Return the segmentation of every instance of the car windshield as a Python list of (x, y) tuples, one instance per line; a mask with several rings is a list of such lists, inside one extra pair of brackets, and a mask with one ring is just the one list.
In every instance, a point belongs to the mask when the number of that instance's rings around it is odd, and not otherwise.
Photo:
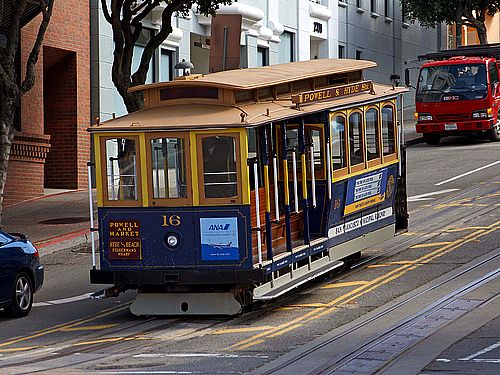
[(7, 243), (12, 241), (12, 237), (11, 237), (7, 234), (3, 232), (0, 232), (0, 246), (1, 246)]
[(487, 77), (485, 64), (454, 64), (452, 65), (436, 66), (424, 68), (421, 71), (418, 82), (417, 93), (416, 100), (422, 102), (437, 102), (484, 99), (487, 95)]

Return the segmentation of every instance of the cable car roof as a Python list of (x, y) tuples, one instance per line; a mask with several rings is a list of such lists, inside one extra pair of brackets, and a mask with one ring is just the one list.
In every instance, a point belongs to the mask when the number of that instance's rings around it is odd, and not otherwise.
[(179, 130), (186, 130), (214, 128), (233, 128), (250, 127), (276, 121), (286, 120), (308, 114), (326, 110), (335, 110), (348, 107), (358, 106), (393, 98), (407, 91), (405, 87), (396, 87), (378, 84), (373, 84), (374, 93), (366, 92), (345, 96), (339, 98), (311, 103), (298, 107), (289, 98), (235, 105), (213, 104), (173, 104), (151, 107), (92, 126), (88, 131), (95, 132), (110, 132), (117, 131), (121, 132)]
[(318, 59), (316, 60), (302, 61), (268, 66), (256, 68), (251, 68), (230, 70), (204, 75), (185, 76), (173, 81), (136, 86), (129, 89), (130, 92), (164, 87), (187, 86), (207, 86), (232, 89), (252, 89), (311, 78), (325, 75), (346, 73), (375, 67), (378, 65), (374, 62), (365, 60), (339, 59)]

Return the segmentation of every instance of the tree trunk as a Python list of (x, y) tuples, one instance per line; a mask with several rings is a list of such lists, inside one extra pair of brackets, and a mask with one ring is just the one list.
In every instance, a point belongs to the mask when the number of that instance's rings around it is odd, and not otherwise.
[(2, 227), (3, 200), (7, 174), (9, 158), (14, 135), (13, 116), (15, 110), (14, 106), (9, 104), (8, 99), (0, 103), (0, 230)]
[(478, 35), (479, 40), (481, 45), (488, 44), (487, 34), (487, 30), (485, 25), (484, 22), (478, 21), (477, 20), (474, 24), (475, 27)]

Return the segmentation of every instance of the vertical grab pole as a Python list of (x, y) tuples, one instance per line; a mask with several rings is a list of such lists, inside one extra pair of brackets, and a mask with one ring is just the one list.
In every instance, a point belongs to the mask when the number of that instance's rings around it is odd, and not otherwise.
[(332, 198), (332, 170), (331, 149), (331, 140), (328, 136), (326, 143), (327, 150), (326, 154), (327, 160), (327, 180), (328, 198), (330, 202)]
[(306, 154), (305, 133), (305, 129), (304, 120), (305, 119), (301, 118), (299, 128), (299, 145), (301, 158), (302, 178), (302, 205), (303, 211), (304, 233), (304, 244), (308, 245), (310, 244), (309, 223), (308, 193), (307, 188), (307, 173)]
[(87, 163), (88, 169), (88, 182), (89, 200), (90, 222), (91, 245), (92, 253), (92, 267), (95, 271), (96, 267), (95, 242), (94, 228), (93, 207), (92, 184), (92, 172), (91, 168), (93, 164), (90, 162)]
[(286, 122), (284, 121), (282, 122), (281, 133), (282, 145), (281, 156), (283, 168), (284, 195), (284, 202), (285, 222), (286, 248), (288, 252), (292, 252), (291, 220), (291, 215), (289, 195), (288, 167), (287, 152)]
[(298, 178), (297, 173), (297, 167), (296, 152), (295, 148), (293, 149), (292, 150), (292, 156), (293, 178), (294, 198), (294, 209), (295, 213), (299, 212), (298, 191), (298, 186), (297, 182)]
[(266, 227), (266, 238), (267, 260), (273, 260), (272, 237), (271, 207), (270, 196), (269, 171), (269, 147), (268, 130), (267, 125), (264, 129), (264, 145), (263, 156), (264, 178), (264, 182), (266, 201), (266, 209), (265, 213)]
[(314, 145), (311, 145), (310, 148), (311, 160), (310, 158), (311, 178), (311, 182), (312, 204), (313, 208), (316, 208), (316, 186), (315, 175), (314, 154)]
[(255, 198), (256, 220), (257, 237), (258, 257), (259, 265), (262, 265), (262, 255), (261, 232), (260, 209), (258, 181), (258, 160), (256, 157), (253, 166), (254, 176)]
[(277, 156), (278, 155), (274, 154), (273, 159), (273, 173), (274, 191), (275, 211), (275, 219), (276, 223), (278, 223), (280, 218), (279, 213), (278, 189), (278, 181), (277, 160)]

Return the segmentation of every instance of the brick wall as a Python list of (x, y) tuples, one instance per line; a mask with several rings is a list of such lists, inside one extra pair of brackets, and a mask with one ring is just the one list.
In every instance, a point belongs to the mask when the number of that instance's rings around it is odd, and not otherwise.
[[(40, 135), (48, 134), (54, 137), (51, 146), (52, 155), (48, 157), (46, 174), (48, 184), (53, 185), (54, 177), (62, 182), (56, 187), (67, 188), (85, 188), (87, 183), (87, 174), (86, 163), (89, 159), (90, 139), (86, 129), (90, 123), (90, 13), (88, 1), (73, 0), (55, 1), (53, 14), (47, 30), (36, 68), (36, 78), (35, 87), (23, 97), (21, 104), (21, 135), (25, 133)], [(42, 195), (44, 184), (44, 161), (17, 160), (10, 163), (4, 200), (13, 203)], [(44, 90), (44, 75), (49, 74), (50, 82), (45, 79), (45, 84), (53, 85), (63, 78), (57, 74), (57, 63), (63, 71), (63, 76), (68, 77), (68, 70), (62, 58), (73, 55), (73, 97), (67, 113), (61, 104), (57, 109), (55, 115), (50, 112), (52, 104), (46, 96), (49, 91)], [(21, 77), (24, 77), (26, 62), (37, 34), (40, 21), (39, 16), (23, 28), (21, 39)], [(64, 125), (69, 121), (66, 115), (73, 118), (73, 127), (71, 134), (65, 133), (63, 138), (57, 134), (62, 129), (66, 130)], [(30, 183), (19, 183), (24, 177)], [(61, 52), (53, 55), (54, 49)], [(67, 165), (70, 158), (72, 165)], [(55, 175), (60, 170), (61, 176)], [(61, 121), (59, 127), (55, 122)], [(71, 153), (71, 157), (63, 157)], [(31, 178), (36, 173), (37, 178)], [(46, 113), (44, 117), (44, 103)], [(50, 126), (46, 120), (50, 120)], [(56, 167), (60, 162), (60, 168)]]
[[(63, 50), (57, 50), (45, 46), (44, 53), (44, 61), (46, 68), (44, 72), (44, 111), (45, 133), (51, 135), (51, 149), (45, 162), (45, 187), (52, 188), (76, 189), (79, 187), (77, 177), (78, 173), (77, 164), (78, 158), (77, 125), (78, 121), (77, 110), (76, 59), (74, 52), (67, 53)], [(51, 59), (56, 61), (50, 64)], [(52, 55), (48, 60), (47, 55)]]

